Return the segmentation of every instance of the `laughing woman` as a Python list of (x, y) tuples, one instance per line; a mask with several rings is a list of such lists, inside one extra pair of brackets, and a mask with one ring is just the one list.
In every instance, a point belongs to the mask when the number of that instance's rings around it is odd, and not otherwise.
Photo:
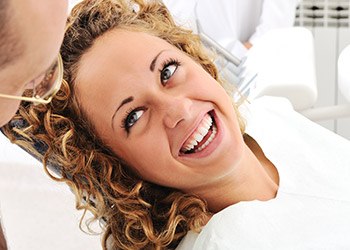
[[(77, 5), (70, 16), (61, 52), (64, 64), (64, 85), (49, 106), (23, 103), (20, 111), (10, 124), (26, 124), (25, 128), (7, 126), (8, 137), (17, 138), (16, 142), (42, 158), (48, 173), (51, 166), (57, 166), (62, 178), (76, 194), (78, 208), (90, 210), (105, 227), (103, 247), (113, 249), (222, 249), (245, 248), (273, 249), (290, 248), (319, 248), (350, 247), (347, 235), (350, 230), (350, 160), (345, 156), (350, 147), (349, 142), (314, 124), (293, 111), (290, 104), (285, 99), (265, 97), (240, 107), (241, 114), (220, 83), (215, 66), (203, 49), (198, 38), (190, 32), (175, 25), (166, 8), (159, 1), (87, 0)], [(36, 150), (38, 143), (46, 149), (44, 153)]]

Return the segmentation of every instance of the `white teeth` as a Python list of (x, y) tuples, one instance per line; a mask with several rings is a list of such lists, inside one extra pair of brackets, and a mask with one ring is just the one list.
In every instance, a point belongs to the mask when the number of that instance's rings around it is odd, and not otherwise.
[(201, 151), (208, 146), (213, 139), (214, 139), (217, 132), (217, 129), (215, 125), (213, 125), (212, 133), (205, 143), (199, 147), (199, 148), (195, 150), (195, 152), (199, 152)]
[(195, 139), (199, 142), (201, 142), (204, 137), (204, 136), (198, 133), (197, 132), (194, 136)]
[(186, 146), (185, 149), (188, 151), (194, 148), (194, 146), (195, 146), (199, 143), (195, 140), (192, 140), (191, 143)]
[(201, 135), (205, 136), (207, 133), (210, 127), (208, 129), (207, 126), (203, 127), (200, 127), (198, 130)]
[(192, 140), (191, 143), (194, 147), (195, 146), (199, 144), (198, 143), (196, 140)]
[[(183, 152), (189, 151), (191, 150), (202, 141), (204, 137), (208, 134), (209, 130), (213, 123), (212, 117), (208, 114), (206, 114), (203, 119), (201, 123), (196, 130), (184, 144), (184, 145), (181, 150)], [(213, 132), (206, 142), (197, 149), (194, 151), (196, 152), (200, 151), (206, 147), (212, 141), (215, 136), (217, 129), (214, 125), (213, 127)], [(215, 129), (215, 134), (214, 132)]]
[(205, 129), (209, 130), (211, 126), (211, 124), (210, 126), (207, 122), (206, 124), (203, 124), (205, 128)]
[(207, 119), (204, 119), (204, 123), (210, 127), (211, 126), (213, 121), (212, 122), (212, 118), (209, 116), (204, 117)]

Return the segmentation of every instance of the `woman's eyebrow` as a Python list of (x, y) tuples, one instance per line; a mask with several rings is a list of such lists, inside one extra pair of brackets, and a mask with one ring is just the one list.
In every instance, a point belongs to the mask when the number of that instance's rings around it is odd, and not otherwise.
[(150, 71), (152, 71), (153, 72), (158, 58), (161, 54), (162, 53), (167, 50), (163, 50), (159, 52), (154, 58), (151, 62), (150, 67)]
[(111, 125), (113, 130), (114, 130), (113, 121), (116, 114), (122, 106), (133, 101), (134, 99), (134, 97), (132, 96), (131, 96), (127, 97), (127, 98), (123, 100), (114, 113), (111, 120)]

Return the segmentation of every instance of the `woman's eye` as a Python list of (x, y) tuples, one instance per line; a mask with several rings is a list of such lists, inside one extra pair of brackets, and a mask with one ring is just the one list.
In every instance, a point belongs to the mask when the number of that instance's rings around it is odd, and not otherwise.
[(143, 115), (144, 111), (145, 110), (136, 110), (132, 111), (128, 114), (123, 123), (124, 123), (123, 126), (127, 131), (128, 133), (129, 131), (129, 130), (140, 118)]
[(167, 82), (175, 72), (177, 70), (178, 64), (172, 64), (170, 65), (169, 65), (165, 67), (164, 68), (161, 72), (160, 76), (161, 80), (161, 82), (164, 86)]

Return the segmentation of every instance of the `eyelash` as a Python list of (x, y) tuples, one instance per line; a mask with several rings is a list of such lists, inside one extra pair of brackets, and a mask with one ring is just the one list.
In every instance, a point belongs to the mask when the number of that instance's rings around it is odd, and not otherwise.
[[(140, 111), (144, 111), (147, 109), (144, 107), (132, 107), (126, 111), (124, 118), (122, 119), (121, 128), (125, 130), (129, 135), (130, 131), (130, 130), (138, 120), (133, 124), (132, 125), (128, 125), (128, 118), (135, 114), (136, 112)], [(167, 81), (173, 76), (179, 66), (181, 65), (179, 61), (175, 59), (171, 58), (169, 59), (164, 61), (162, 64), (161, 68), (159, 70), (161, 84), (164, 85), (167, 83), (163, 81), (162, 77), (162, 73), (164, 73), (164, 70), (170, 66), (174, 65), (176, 67)]]

